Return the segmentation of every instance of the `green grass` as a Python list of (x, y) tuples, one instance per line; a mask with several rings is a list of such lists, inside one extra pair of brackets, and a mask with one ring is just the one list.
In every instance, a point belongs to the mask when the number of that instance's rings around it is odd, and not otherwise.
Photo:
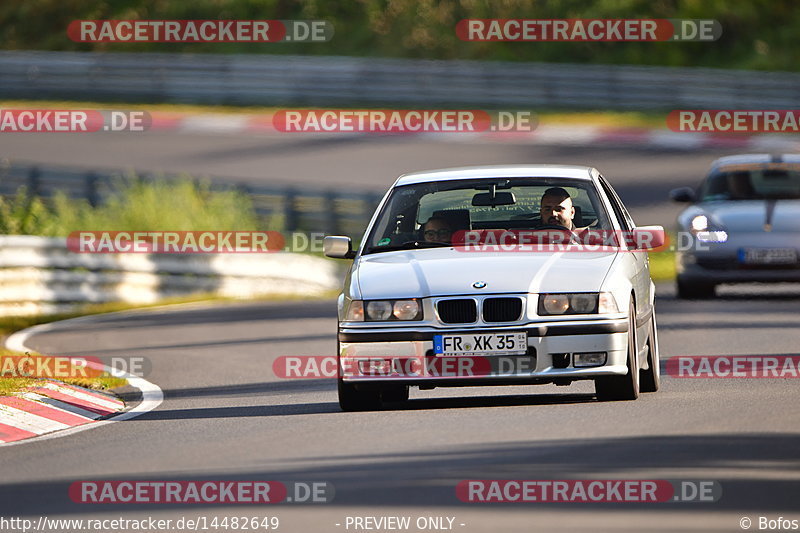
[(657, 252), (650, 252), (649, 254), (651, 279), (656, 282), (661, 281), (669, 281), (674, 280), (676, 275), (675, 258), (675, 253), (671, 251), (661, 251)]
[[(69, 384), (97, 390), (106, 390), (124, 386), (127, 382), (125, 379), (108, 375), (102, 375), (100, 376), (92, 376), (69, 378), (54, 378)], [(0, 371), (0, 396), (6, 396), (21, 392), (35, 384), (41, 378), (33, 377), (12, 377), (19, 375), (15, 372), (8, 372)], [(20, 356), (21, 354), (0, 348), (0, 361), (6, 362), (8, 356)], [(27, 352), (26, 355), (33, 358), (46, 357), (40, 354)]]

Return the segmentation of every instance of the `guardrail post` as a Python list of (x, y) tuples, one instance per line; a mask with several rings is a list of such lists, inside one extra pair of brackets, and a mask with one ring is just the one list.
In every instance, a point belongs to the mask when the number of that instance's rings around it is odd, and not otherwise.
[(339, 231), (339, 216), (336, 210), (336, 202), (337, 196), (334, 191), (326, 191), (324, 202), (326, 206), (324, 213), (324, 229), (327, 235), (337, 235)]
[(97, 187), (98, 177), (94, 172), (88, 172), (85, 178), (85, 196), (89, 203), (92, 207), (96, 207), (99, 203), (99, 199)]
[(32, 166), (29, 171), (27, 181), (27, 188), (29, 196), (38, 196), (40, 192), (40, 172), (38, 166)]
[(290, 188), (285, 191), (284, 212), (284, 232), (292, 232), (297, 230), (298, 217), (295, 204), (296, 203), (297, 191), (294, 189)]

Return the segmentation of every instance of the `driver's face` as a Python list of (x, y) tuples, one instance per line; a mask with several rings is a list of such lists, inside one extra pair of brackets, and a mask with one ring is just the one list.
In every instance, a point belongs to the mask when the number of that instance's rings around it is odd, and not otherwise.
[(551, 196), (543, 196), (541, 203), (540, 211), (542, 223), (549, 224), (560, 225), (571, 229), (573, 225), (572, 223), (575, 213), (571, 198), (563, 198)]

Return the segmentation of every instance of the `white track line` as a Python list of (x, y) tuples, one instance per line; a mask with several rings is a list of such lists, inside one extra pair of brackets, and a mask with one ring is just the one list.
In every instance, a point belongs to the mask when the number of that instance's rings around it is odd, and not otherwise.
[[(58, 438), (73, 434), (116, 422), (131, 419), (156, 409), (163, 401), (163, 391), (155, 384), (140, 377), (114, 370), (115, 374), (126, 379), (131, 386), (139, 390), (142, 395), (142, 401), (132, 409), (119, 414), (107, 419), (35, 437), (7, 443), (0, 443), (0, 447), (17, 445), (32, 442)], [(90, 321), (96, 317), (101, 317), (106, 315), (92, 315), (34, 326), (14, 333), (6, 339), (5, 345), (7, 349), (21, 352), (34, 351), (26, 346), (26, 343), (31, 336), (53, 330), (65, 329), (64, 325)], [(113, 370), (109, 367), (90, 361), (87, 366), (108, 372)], [(119, 313), (129, 313), (132, 311), (125, 311)]]

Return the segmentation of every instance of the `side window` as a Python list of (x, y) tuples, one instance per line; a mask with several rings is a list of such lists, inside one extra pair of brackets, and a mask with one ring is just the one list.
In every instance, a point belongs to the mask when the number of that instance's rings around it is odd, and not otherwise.
[(630, 215), (620, 200), (616, 193), (607, 181), (601, 175), (600, 179), (600, 183), (610, 202), (617, 218), (623, 230), (629, 231), (635, 228), (635, 224)]

